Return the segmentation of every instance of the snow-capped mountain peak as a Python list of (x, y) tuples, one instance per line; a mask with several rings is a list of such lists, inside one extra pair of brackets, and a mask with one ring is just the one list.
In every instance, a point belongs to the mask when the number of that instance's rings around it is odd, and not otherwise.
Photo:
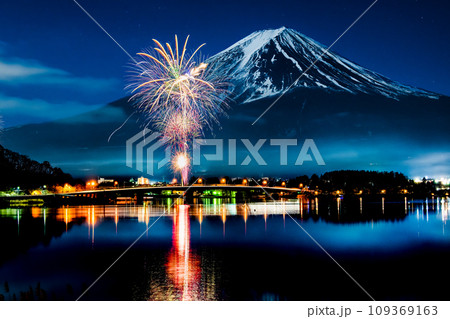
[(234, 85), (234, 98), (244, 103), (279, 94), (286, 92), (292, 85), (292, 89), (300, 87), (316, 88), (353, 93), (379, 94), (393, 98), (397, 98), (402, 95), (414, 95), (438, 98), (437, 94), (397, 83), (377, 73), (362, 67), (330, 51), (326, 47), (312, 39), (292, 29), (282, 28), (258, 31), (251, 34), (210, 58), (209, 63), (219, 63), (222, 70)]

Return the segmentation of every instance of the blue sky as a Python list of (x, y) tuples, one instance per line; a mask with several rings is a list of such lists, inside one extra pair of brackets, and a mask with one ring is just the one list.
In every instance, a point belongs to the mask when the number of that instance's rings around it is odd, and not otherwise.
[[(0, 112), (3, 116), (4, 127), (47, 121), (89, 111), (126, 95), (124, 88), (129, 57), (88, 18), (72, 0), (46, 1), (19, 0), (0, 3)], [(222, 1), (95, 1), (79, 0), (80, 4), (97, 19), (102, 26), (132, 55), (151, 44), (152, 38), (171, 42), (175, 33), (182, 37), (191, 34), (191, 48), (206, 42), (202, 53), (211, 56), (256, 30), (286, 26), (297, 30), (326, 45), (331, 44), (373, 1)], [(448, 37), (450, 22), (448, 15), (450, 4), (444, 1), (380, 0), (332, 49), (348, 59), (400, 82), (444, 94), (450, 95), (450, 80), (447, 73), (450, 68), (450, 44)]]

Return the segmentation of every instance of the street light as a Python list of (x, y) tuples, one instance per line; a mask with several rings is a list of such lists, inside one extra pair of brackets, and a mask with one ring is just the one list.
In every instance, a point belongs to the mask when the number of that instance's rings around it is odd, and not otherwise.
[(198, 181), (199, 184), (202, 184), (203, 181), (202, 178), (199, 178)]
[(243, 179), (243, 184), (246, 185), (247, 185), (248, 182), (247, 179)]
[(286, 182), (284, 180), (281, 184), (281, 186), (284, 186), (282, 187), (286, 186)]
[(263, 180), (262, 183), (262, 185), (265, 185), (263, 186), (267, 185), (267, 180)]
[(224, 178), (222, 178), (221, 181), (222, 184), (225, 184), (226, 183), (226, 179)]

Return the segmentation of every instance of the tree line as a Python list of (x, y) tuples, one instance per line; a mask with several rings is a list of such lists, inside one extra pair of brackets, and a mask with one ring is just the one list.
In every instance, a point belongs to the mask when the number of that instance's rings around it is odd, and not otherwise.
[(29, 157), (7, 149), (0, 145), (0, 189), (6, 189), (15, 187), (30, 188), (39, 187), (45, 185), (54, 185), (67, 183), (71, 183), (74, 181), (71, 175), (63, 172), (60, 168), (52, 167), (48, 161), (40, 162), (30, 159)]

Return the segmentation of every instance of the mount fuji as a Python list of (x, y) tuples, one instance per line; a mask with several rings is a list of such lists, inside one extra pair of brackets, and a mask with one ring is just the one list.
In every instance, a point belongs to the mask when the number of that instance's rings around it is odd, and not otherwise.
[[(258, 176), (296, 176), (340, 169), (391, 170), (402, 172), (410, 176), (450, 176), (450, 127), (448, 123), (450, 112), (450, 98), (442, 95), (396, 82), (346, 59), (310, 38), (291, 29), (281, 28), (255, 32), (226, 49), (209, 58), (207, 62), (218, 67), (232, 87), (231, 101), (228, 116), (221, 119), (220, 127), (206, 133), (206, 138), (224, 139), (223, 162), (202, 162), (201, 166), (193, 167), (193, 174), (200, 175)], [(95, 176), (139, 176), (141, 172), (126, 166), (126, 141), (142, 130), (142, 123), (126, 97), (95, 111), (62, 120), (41, 124), (33, 124), (5, 130), (0, 137), (0, 144), (9, 149), (29, 156), (39, 161), (48, 161), (76, 177)], [(313, 162), (300, 166), (294, 165), (304, 139), (314, 139), (326, 165), (320, 167)], [(253, 145), (264, 138), (265, 144), (258, 150), (268, 165), (256, 166), (254, 158), (248, 165), (241, 165), (249, 154), (240, 139), (247, 139)], [(296, 146), (289, 146), (287, 165), (280, 164), (280, 147), (269, 147), (272, 139), (286, 139), (299, 141)], [(231, 140), (237, 141), (236, 165), (229, 165), (226, 143)], [(251, 124), (282, 94), (277, 102), (255, 125)], [(158, 178), (172, 174), (166, 169)], [(118, 127), (117, 132), (109, 138)]]
[(439, 95), (431, 92), (398, 83), (354, 63), (330, 51), (326, 47), (312, 39), (292, 29), (282, 28), (254, 32), (223, 51), (211, 57), (208, 61), (219, 65), (221, 70), (230, 80), (234, 85), (234, 98), (239, 101), (245, 103), (284, 93), (293, 88), (303, 87), (308, 88), (319, 88), (341, 92), (373, 94), (377, 94), (396, 99), (401, 96), (407, 96), (414, 95), (437, 99)]

